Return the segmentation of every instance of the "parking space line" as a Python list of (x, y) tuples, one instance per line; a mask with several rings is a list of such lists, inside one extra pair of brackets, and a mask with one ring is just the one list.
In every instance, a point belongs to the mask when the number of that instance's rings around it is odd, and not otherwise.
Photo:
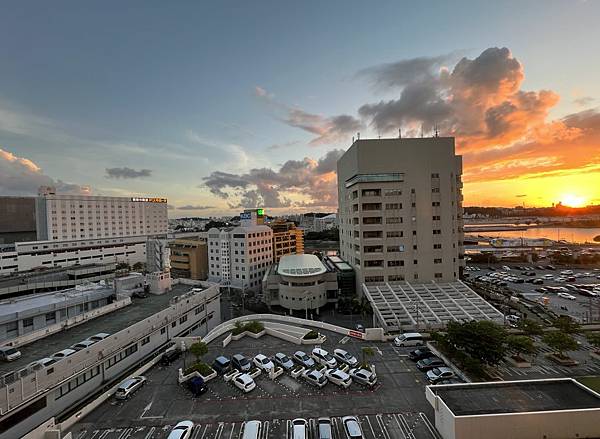
[(208, 428), (208, 425), (205, 425), (205, 427), (203, 433), (201, 437), (201, 439), (203, 439), (205, 435)]
[(393, 419), (395, 420), (398, 426), (400, 431), (402, 434), (404, 439), (407, 439), (407, 437), (401, 424), (396, 414), (392, 414)]
[(419, 415), (425, 425), (433, 438), (437, 439), (441, 439), (441, 437), (435, 428), (431, 423), (429, 419), (424, 413), (420, 412)]
[(87, 434), (87, 430), (82, 430), (84, 431), (80, 431), (78, 435), (77, 434), (76, 439), (81, 439)]
[(368, 415), (365, 415), (366, 420), (373, 435), (373, 438), (375, 438), (377, 437), (371, 423)]
[(156, 427), (152, 426), (149, 431), (146, 435), (144, 439), (151, 439), (153, 435), (155, 430), (156, 430)]
[(219, 422), (215, 435), (214, 439), (219, 439), (222, 433), (224, 428), (224, 424), (223, 422)]
[(264, 435), (263, 439), (268, 439), (269, 430), (270, 426), (270, 422), (268, 420), (263, 424), (265, 425), (264, 430)]
[(377, 414), (376, 417), (376, 419), (383, 434), (384, 439), (391, 439), (391, 437), (383, 420), (383, 418), (382, 414)]

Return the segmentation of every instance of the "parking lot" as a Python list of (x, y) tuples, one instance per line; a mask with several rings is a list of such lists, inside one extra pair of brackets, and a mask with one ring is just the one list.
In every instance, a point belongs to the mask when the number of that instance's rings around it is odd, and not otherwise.
[[(483, 277), (483, 283), (489, 283), (487, 279), (500, 279), (499, 276), (523, 279), (523, 283), (518, 283), (508, 280), (503, 281), (507, 284), (501, 287), (521, 294), (527, 299), (542, 303), (546, 297), (548, 308), (559, 315), (568, 315), (581, 322), (588, 322), (591, 318), (600, 321), (600, 297), (594, 298), (582, 295), (576, 291), (577, 286), (583, 286), (591, 290), (596, 286), (600, 287), (600, 271), (592, 269), (571, 269), (574, 280), (569, 281), (565, 279), (570, 275), (561, 275), (561, 272), (569, 268), (562, 267), (552, 270), (546, 268), (542, 270), (535, 266), (528, 265), (526, 270), (517, 268), (522, 266), (518, 264), (508, 264), (509, 270), (502, 269), (502, 265), (494, 264), (491, 271), (487, 265), (470, 265), (476, 268), (467, 271), (470, 280), (474, 280), (478, 277)], [(558, 296), (558, 291), (545, 291), (540, 289), (549, 287), (562, 287), (564, 293), (571, 295), (573, 299)], [(542, 279), (544, 283), (537, 285), (526, 281), (535, 279)], [(532, 276), (521, 274), (525, 271), (532, 272), (536, 274)], [(575, 288), (567, 287), (572, 284)]]
[[(208, 392), (195, 399), (185, 387), (177, 384), (177, 369), (183, 366), (183, 357), (169, 367), (155, 367), (146, 374), (149, 383), (124, 402), (111, 398), (72, 428), (73, 437), (81, 439), (136, 438), (152, 439), (166, 437), (171, 427), (181, 420), (189, 419), (195, 422), (194, 438), (239, 438), (242, 422), (252, 419), (262, 420), (268, 428), (265, 437), (281, 438), (287, 437), (290, 419), (300, 417), (311, 420), (324, 416), (332, 417), (335, 428), (339, 429), (341, 416), (357, 415), (366, 438), (436, 438), (427, 416), (431, 416), (432, 410), (425, 398), (426, 375), (416, 369), (415, 364), (406, 357), (410, 348), (398, 348), (389, 343), (367, 343), (328, 332), (328, 340), (321, 346), (331, 352), (339, 346), (359, 358), (362, 346), (372, 346), (376, 354), (370, 360), (375, 366), (379, 384), (370, 390), (355, 383), (346, 390), (329, 382), (322, 390), (286, 373), (274, 380), (262, 373), (256, 380), (257, 388), (245, 394), (221, 377), (208, 381)], [(267, 336), (257, 340), (246, 337), (239, 341), (234, 341), (226, 348), (221, 348), (221, 341), (217, 340), (210, 344), (205, 360), (210, 363), (219, 355), (231, 356), (238, 352), (250, 357), (260, 353), (271, 356), (280, 351), (290, 356), (299, 349), (309, 353), (313, 346), (298, 346)], [(193, 360), (188, 353), (187, 364)]]

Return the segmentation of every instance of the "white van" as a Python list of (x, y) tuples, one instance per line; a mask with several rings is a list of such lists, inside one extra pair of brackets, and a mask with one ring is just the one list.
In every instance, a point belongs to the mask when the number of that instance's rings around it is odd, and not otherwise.
[(261, 421), (251, 420), (244, 423), (242, 439), (260, 439), (262, 427)]
[(405, 333), (396, 337), (394, 340), (394, 344), (399, 347), (417, 346), (421, 346), (425, 344), (423, 338), (422, 334), (418, 333)]
[(15, 347), (6, 346), (4, 347), (0, 347), (0, 360), (5, 361), (13, 361), (19, 359), (21, 356), (21, 352), (14, 348)]

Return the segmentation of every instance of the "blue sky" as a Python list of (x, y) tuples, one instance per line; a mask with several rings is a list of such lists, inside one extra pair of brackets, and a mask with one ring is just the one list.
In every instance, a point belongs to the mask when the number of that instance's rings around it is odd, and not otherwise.
[[(327, 152), (350, 146), (351, 132), (316, 145), (309, 144), (316, 135), (284, 121), (291, 108), (326, 118), (342, 114), (356, 116), (361, 105), (395, 97), (398, 91), (374, 88), (368, 79), (357, 73), (366, 68), (407, 59), (451, 54), (446, 61), (450, 68), (463, 56), (473, 59), (488, 47), (507, 47), (525, 68), (522, 90), (552, 89), (561, 100), (548, 111), (552, 120), (583, 109), (574, 100), (584, 98), (590, 108), (600, 96), (599, 68), (600, 38), (597, 21), (600, 14), (600, 1), (579, 1), (417, 2), (308, 1), (204, 2), (121, 1), (85, 2), (76, 1), (38, 2), (21, 1), (3, 5), (0, 22), (0, 148), (18, 159), (31, 160), (48, 179), (90, 186), (95, 193), (122, 194), (129, 193), (168, 196), (171, 205), (203, 207), (197, 210), (172, 209), (173, 216), (234, 212), (241, 187), (232, 187), (229, 198), (216, 196), (203, 186), (204, 178), (217, 171), (239, 176), (254, 168), (279, 169), (287, 160), (322, 159)], [(151, 175), (132, 178), (107, 178), (107, 168), (149, 169)], [(13, 185), (3, 193), (31, 192), (31, 185)], [(379, 134), (377, 129), (364, 120), (363, 136)], [(302, 210), (297, 192), (286, 210)]]

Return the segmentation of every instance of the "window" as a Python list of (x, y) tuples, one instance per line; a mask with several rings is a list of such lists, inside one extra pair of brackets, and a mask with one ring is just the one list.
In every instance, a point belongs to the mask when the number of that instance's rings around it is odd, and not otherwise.
[(435, 201), (433, 202), (432, 203), (432, 207), (438, 207), (440, 206), (440, 202), (439, 201)]
[(386, 232), (386, 237), (388, 238), (403, 237), (403, 231), (390, 231)]
[(388, 280), (389, 282), (400, 281), (404, 281), (404, 275), (390, 275), (388, 276)]
[(441, 220), (441, 216), (433, 216), (432, 219), (433, 221), (437, 221)]
[(437, 235), (441, 234), (441, 230), (437, 229), (434, 229), (433, 231), (433, 235)]
[(381, 189), (363, 189), (361, 193), (363, 197), (374, 196), (380, 196), (381, 194)]
[(432, 173), (431, 176), (431, 178), (439, 178), (439, 173)]
[(401, 217), (387, 217), (386, 220), (386, 224), (398, 224), (403, 222)]
[(160, 332), (161, 334), (162, 335), (166, 333), (166, 327), (162, 327)]
[(440, 192), (440, 188), (432, 188), (432, 193), (438, 193)]
[(398, 189), (388, 189), (390, 190), (385, 190), (384, 193), (385, 196), (400, 196), (402, 195), (402, 191)]
[(404, 261), (402, 260), (392, 260), (387, 262), (388, 267), (395, 267), (404, 266)]
[(433, 244), (433, 248), (436, 249), (441, 249), (442, 247), (442, 245), (440, 244)]
[(368, 260), (364, 261), (364, 266), (367, 267), (383, 267), (383, 260)]
[(367, 239), (374, 238), (382, 238), (382, 231), (364, 231), (363, 234), (363, 238)]
[(382, 203), (363, 203), (362, 206), (362, 210), (365, 211), (374, 211), (381, 210)]
[(435, 273), (434, 276), (436, 278), (441, 278), (443, 277), (442, 274), (443, 273)]
[(141, 344), (142, 346), (148, 344), (150, 341), (150, 337), (148, 336), (146, 337), (145, 337), (141, 340)]
[(435, 259), (434, 260), (434, 264), (440, 264), (442, 263), (442, 259), (441, 258), (437, 258)]
[(399, 245), (397, 246), (387, 246), (386, 250), (388, 253), (403, 252), (404, 250), (404, 245)]
[(413, 259), (413, 264), (416, 265), (418, 265), (418, 261), (416, 258), (414, 261)]
[(23, 319), (23, 327), (32, 327), (33, 325), (33, 318), (27, 318)]
[(365, 283), (384, 282), (384, 276), (366, 276), (364, 279)]
[(386, 203), (386, 210), (391, 210), (400, 209), (402, 208), (402, 204), (400, 203)]
[(363, 217), (363, 224), (369, 225), (370, 224), (382, 224), (382, 218), (380, 217)]

